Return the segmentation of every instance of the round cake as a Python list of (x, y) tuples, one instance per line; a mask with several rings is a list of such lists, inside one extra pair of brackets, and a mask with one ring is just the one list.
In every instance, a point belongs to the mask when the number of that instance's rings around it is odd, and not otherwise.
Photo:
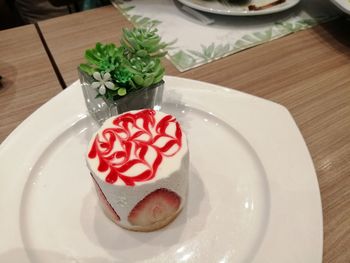
[(137, 231), (152, 231), (163, 227), (171, 222), (181, 210), (185, 202), (188, 188), (189, 154), (186, 137), (175, 117), (165, 113), (149, 109), (130, 111), (107, 120), (91, 139), (86, 159), (100, 202), (107, 216), (117, 224), (126, 229)]

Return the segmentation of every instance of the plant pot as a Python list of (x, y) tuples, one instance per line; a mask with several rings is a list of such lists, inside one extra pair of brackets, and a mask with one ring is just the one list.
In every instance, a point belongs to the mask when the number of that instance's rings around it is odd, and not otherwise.
[(141, 88), (139, 90), (129, 93), (123, 97), (115, 101), (106, 100), (100, 97), (96, 98), (98, 94), (96, 89), (91, 88), (91, 83), (95, 81), (92, 77), (79, 69), (78, 68), (79, 77), (85, 100), (85, 103), (90, 114), (101, 126), (104, 121), (110, 117), (115, 116), (124, 112), (128, 111), (141, 109), (148, 108), (159, 110), (161, 107), (163, 93), (164, 87), (164, 82), (163, 80), (157, 84), (149, 87)]

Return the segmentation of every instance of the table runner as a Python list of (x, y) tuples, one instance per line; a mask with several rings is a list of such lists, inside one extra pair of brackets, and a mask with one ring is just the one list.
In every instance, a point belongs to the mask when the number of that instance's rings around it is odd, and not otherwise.
[(269, 15), (259, 16), (247, 16), (243, 17), (219, 15), (203, 13), (206, 17), (213, 19), (214, 23), (207, 25), (182, 10), (182, 4), (174, 0), (134, 0), (122, 2), (118, 0), (112, 0), (113, 5), (121, 10), (128, 20), (137, 26), (154, 26), (158, 28), (160, 34), (165, 42), (172, 43), (167, 57), (175, 66), (181, 72), (188, 70), (243, 50), (287, 35), (302, 30), (309, 28), (319, 23), (333, 19), (339, 15), (339, 11), (335, 9), (329, 1), (319, 0), (303, 0), (296, 6), (284, 12)]

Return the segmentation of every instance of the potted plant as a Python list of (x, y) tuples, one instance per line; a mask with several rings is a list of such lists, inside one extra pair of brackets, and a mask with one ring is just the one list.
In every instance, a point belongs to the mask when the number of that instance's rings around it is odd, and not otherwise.
[(146, 28), (141, 28), (123, 29), (123, 33), (119, 47), (112, 43), (106, 44), (97, 43), (95, 47), (85, 51), (85, 55), (86, 63), (80, 65), (78, 69), (86, 104), (89, 111), (93, 118), (101, 125), (108, 117), (115, 115), (131, 110), (160, 107), (163, 91), (164, 83), (163, 78), (165, 70), (160, 60), (166, 55), (165, 49), (168, 45), (162, 41), (155, 28), (150, 27)]

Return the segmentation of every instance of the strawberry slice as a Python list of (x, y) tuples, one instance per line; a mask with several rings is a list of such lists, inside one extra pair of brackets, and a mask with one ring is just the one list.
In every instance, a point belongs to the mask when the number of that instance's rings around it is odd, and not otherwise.
[(99, 200), (102, 205), (103, 209), (105, 213), (113, 222), (118, 223), (119, 220), (120, 222), (120, 218), (113, 208), (107, 200), (104, 194), (101, 189), (92, 175), (90, 176), (92, 177), (95, 187)]
[(172, 216), (176, 213), (180, 206), (180, 197), (174, 192), (164, 188), (161, 188), (149, 194), (134, 207), (130, 213), (128, 217), (129, 222), (133, 225), (138, 226), (148, 226), (160, 221), (166, 220), (168, 218)]

